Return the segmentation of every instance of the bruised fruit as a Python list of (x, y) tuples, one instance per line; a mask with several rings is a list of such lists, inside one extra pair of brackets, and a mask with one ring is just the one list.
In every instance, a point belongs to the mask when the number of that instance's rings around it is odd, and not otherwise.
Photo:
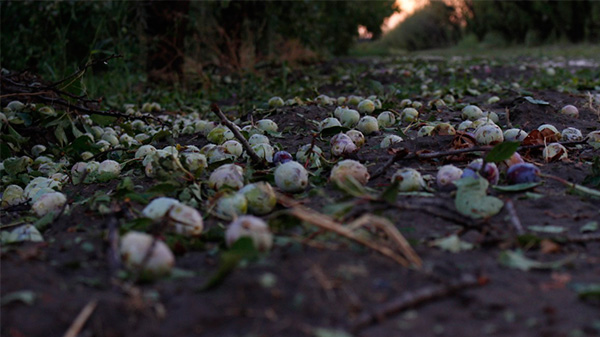
[(470, 177), (477, 178), (479, 177), (478, 173), (482, 175), (485, 179), (489, 181), (490, 184), (495, 185), (498, 183), (499, 177), (499, 172), (496, 163), (486, 163), (485, 168), (483, 172), (481, 172), (481, 168), (483, 163), (483, 159), (477, 159), (472, 161), (463, 172), (463, 175), (460, 177)]
[(421, 175), (417, 170), (410, 168), (404, 168), (398, 170), (391, 178), (392, 182), (399, 182), (399, 191), (403, 192), (418, 191), (423, 189), (426, 185)]
[(237, 190), (244, 186), (243, 170), (240, 166), (233, 164), (224, 164), (213, 171), (209, 178), (208, 184), (210, 188), (218, 190), (228, 187)]
[(508, 169), (507, 174), (507, 180), (509, 184), (516, 184), (537, 182), (540, 181), (540, 169), (533, 164), (525, 163), (520, 163), (512, 166)]
[(291, 154), (289, 152), (285, 151), (281, 150), (283, 151), (277, 151), (273, 156), (273, 164), (282, 164), (293, 160), (293, 158)]

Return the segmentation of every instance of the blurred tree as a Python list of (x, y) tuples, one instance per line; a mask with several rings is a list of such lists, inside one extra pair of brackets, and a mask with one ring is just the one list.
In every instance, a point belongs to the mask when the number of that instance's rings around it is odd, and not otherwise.
[(227, 64), (244, 69), (247, 65), (283, 51), (276, 49), (282, 45), (280, 41), (298, 40), (305, 47), (321, 53), (338, 55), (346, 53), (358, 35), (357, 31), (358, 25), (365, 25), (375, 38), (381, 36), (381, 25), (384, 18), (391, 15), (396, 9), (394, 0), (359, 1), (255, 1), (226, 0), (213, 2), (193, 2), (192, 16), (195, 23), (195, 39), (197, 43), (212, 51), (212, 57), (217, 57), (220, 64)]
[(380, 24), (395, 11), (395, 0), (320, 1), (314, 0), (288, 1), (227, 0), (211, 1), (68, 1), (62, 0), (44, 1), (5, 1), (0, 1), (0, 15), (2, 32), (0, 62), (3, 67), (20, 70), (29, 68), (51, 78), (60, 78), (82, 64), (94, 53), (108, 54), (116, 52), (123, 55), (129, 74), (146, 70), (151, 81), (165, 76), (167, 80), (183, 79), (185, 60), (191, 60), (202, 64), (209, 63), (236, 69), (247, 69), (262, 61), (275, 61), (283, 55), (296, 53), (303, 57), (322, 55), (337, 55), (346, 53), (357, 37), (357, 26), (364, 25), (376, 38), (381, 35)]
[(183, 83), (184, 77), (183, 67), (184, 61), (184, 45), (189, 15), (190, 0), (181, 1), (150, 0), (144, 3), (144, 7), (146, 10), (146, 32), (149, 45), (147, 51), (147, 58), (146, 67), (149, 81), (164, 81), (171, 83), (178, 81)]
[[(115, 52), (123, 54), (127, 60), (139, 53), (140, 41), (140, 18), (137, 3), (133, 2), (101, 1), (30, 1), (0, 1), (0, 22), (2, 34), (0, 60), (2, 67), (17, 70), (28, 69), (58, 78), (73, 71), (77, 66), (82, 64), (94, 53), (110, 54)], [(134, 68), (138, 62), (129, 64)]]
[(471, 14), (467, 22), (467, 31), (476, 34), (480, 40), (484, 40), (487, 34), (501, 33), (503, 38), (510, 42), (523, 43), (527, 36), (536, 35), (543, 42), (554, 42), (560, 39), (565, 39), (572, 42), (579, 42), (586, 41), (593, 42), (598, 41), (600, 33), (600, 2), (591, 0), (571, 1), (554, 1), (546, 0), (524, 1), (483, 1), (465, 0)]

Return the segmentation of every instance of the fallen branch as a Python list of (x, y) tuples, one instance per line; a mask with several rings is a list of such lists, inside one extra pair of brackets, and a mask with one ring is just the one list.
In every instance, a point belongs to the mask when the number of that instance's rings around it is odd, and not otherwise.
[(97, 300), (92, 300), (87, 303), (72, 323), (70, 327), (62, 337), (74, 337), (78, 336), (81, 330), (95, 309), (97, 305)]
[(361, 314), (352, 326), (353, 330), (357, 332), (379, 321), (383, 321), (386, 317), (427, 302), (444, 298), (460, 290), (484, 285), (489, 281), (485, 278), (478, 278), (472, 275), (462, 275), (460, 279), (451, 281), (447, 284), (421, 288), (413, 292), (408, 292), (382, 305), (372, 312)]
[[(391, 157), (390, 157), (386, 163), (371, 176), (371, 179), (377, 178), (385, 172), (391, 165), (397, 161), (401, 160), (420, 159), (418, 160), (427, 159), (431, 159), (450, 156), (460, 154), (476, 152), (486, 152), (491, 150), (494, 146), (488, 146), (480, 146), (458, 149), (445, 151), (421, 153), (415, 152), (407, 153), (406, 149), (402, 148)], [(587, 144), (586, 139), (579, 141), (573, 141), (558, 143), (566, 147), (571, 146), (582, 145)], [(544, 148), (547, 144), (536, 144), (534, 145), (526, 145), (520, 146), (516, 151), (529, 149)]]
[(374, 173), (371, 175), (370, 179), (375, 179), (382, 175), (392, 164), (408, 155), (408, 151), (406, 149), (402, 148), (386, 161), (386, 163)]
[(523, 235), (525, 232), (523, 228), (517, 213), (514, 207), (512, 200), (508, 200), (505, 202), (505, 206), (509, 214), (509, 218), (511, 223), (516, 230), (518, 236), (519, 235)]
[(420, 204), (413, 203), (407, 202), (397, 202), (390, 205), (396, 208), (403, 210), (417, 211), (426, 213), (457, 224), (461, 226), (466, 229), (475, 229), (479, 230), (482, 226), (482, 222), (476, 222), (449, 208), (443, 208), (440, 206)]
[(223, 124), (224, 124), (232, 131), (234, 135), (243, 146), (250, 157), (255, 163), (261, 165), (265, 167), (266, 161), (257, 155), (243, 135), (240, 133), (235, 124), (228, 120), (227, 118), (220, 109), (217, 104), (213, 103), (211, 106), (211, 111), (216, 114)]
[[(108, 243), (107, 252), (107, 256), (110, 278), (115, 277), (117, 272), (121, 266), (121, 262), (119, 250), (119, 243), (118, 218), (120, 218), (120, 210), (117, 210), (108, 220), (108, 234), (107, 239)], [(119, 206), (118, 205), (112, 206), (116, 208)]]
[[(416, 254), (411, 248), (408, 252), (401, 244), (398, 249), (405, 255), (403, 256), (399, 254), (391, 248), (384, 244), (370, 241), (354, 233), (353, 229), (338, 223), (329, 216), (322, 214), (301, 205), (297, 201), (277, 192), (277, 198), (279, 203), (288, 208), (288, 212), (292, 215), (302, 220), (312, 224), (320, 228), (340, 235), (378, 252), (383, 255), (390, 258), (401, 265), (407, 267), (412, 266), (419, 267), (421, 263), (420, 259), (415, 259)], [(393, 235), (397, 238), (403, 236), (398, 232)]]
[[(577, 235), (567, 236), (566, 240), (569, 242), (578, 243), (591, 242), (596, 241), (600, 241), (600, 233), (595, 233), (593, 234), (589, 234)], [(557, 242), (561, 240), (561, 238), (557, 238)]]

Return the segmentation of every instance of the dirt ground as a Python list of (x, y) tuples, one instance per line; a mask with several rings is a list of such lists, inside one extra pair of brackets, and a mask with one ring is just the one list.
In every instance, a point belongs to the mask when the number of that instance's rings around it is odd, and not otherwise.
[[(355, 201), (352, 211), (339, 218), (346, 222), (368, 212), (388, 218), (409, 241), (423, 262), (422, 268), (407, 268), (373, 251), (330, 233), (316, 233), (314, 226), (283, 217), (284, 206), (264, 218), (280, 222), (273, 230), (276, 236), (273, 250), (254, 261), (243, 262), (216, 287), (202, 291), (202, 285), (219, 269), (222, 241), (203, 237), (193, 245), (175, 244), (177, 274), (155, 282), (133, 284), (115, 275), (108, 262), (107, 228), (111, 219), (81, 206), (72, 207), (70, 214), (62, 216), (44, 231), (44, 243), (24, 243), (3, 248), (1, 258), (1, 336), (63, 336), (86, 305), (94, 308), (79, 331), (79, 336), (271, 336), (364, 337), (413, 335), (418, 336), (600, 336), (600, 302), (598, 297), (578, 297), (577, 285), (600, 283), (600, 240), (580, 240), (582, 226), (594, 221), (600, 222), (600, 201), (569, 193), (565, 185), (546, 179), (543, 184), (525, 192), (490, 192), (506, 202), (510, 200), (527, 235), (517, 234), (506, 207), (497, 215), (486, 221), (465, 220), (456, 213), (452, 193), (435, 192), (433, 197), (400, 194), (397, 201), (436, 207), (439, 213), (395, 208), (350, 197), (328, 184), (314, 186), (310, 192), (298, 196), (308, 207), (327, 213), (327, 206), (344, 201)], [(462, 102), (478, 102), (483, 109), (498, 112), (502, 126), (507, 124), (505, 110), (509, 109), (510, 123), (529, 131), (547, 122), (559, 128), (578, 127), (584, 134), (600, 128), (599, 116), (588, 107), (585, 95), (534, 88), (531, 96), (551, 103), (539, 106), (519, 99), (519, 93), (504, 93), (496, 104), (483, 104), (491, 94), (463, 97)], [(268, 114), (286, 133), (275, 141), (291, 153), (313, 140), (311, 120), (321, 120), (335, 108), (310, 105), (281, 108)], [(544, 163), (539, 150), (530, 150), (525, 159), (539, 165), (541, 171), (581, 185), (590, 170), (589, 161), (600, 152), (588, 146), (569, 147), (569, 160)], [(418, 168), (421, 173), (435, 175), (439, 166), (450, 162), (462, 168), (478, 155), (470, 153), (460, 158), (414, 159), (398, 161), (366, 186), (379, 190), (386, 188), (395, 170), (402, 167)], [(355, 155), (373, 174), (392, 156), (378, 146), (384, 132), (368, 137), (367, 144)], [(416, 137), (415, 129), (409, 131), (402, 146), (410, 150), (446, 151), (451, 147), (453, 136)], [(555, 268), (520, 270), (499, 262), (504, 253), (521, 250), (527, 258), (543, 262), (569, 260)], [(85, 199), (99, 190), (114, 191), (118, 182), (78, 186), (66, 185), (63, 191), (71, 202)], [(454, 253), (432, 246), (432, 241), (455, 234), (474, 248)], [(497, 66), (480, 78), (525, 78), (529, 76), (515, 65)], [(457, 112), (446, 106), (438, 111), (421, 110), (421, 119), (436, 118), (457, 123)], [(377, 65), (369, 76), (383, 83), (409, 83), (411, 79), (395, 73), (378, 75)], [(323, 84), (319, 91), (334, 97), (350, 93), (343, 84)], [(375, 315), (392, 302), (413, 297), (416, 302), (384, 315)], [(555, 108), (568, 104), (579, 106), (580, 119), (572, 119), (556, 113)], [(21, 300), (5, 301), (6, 295), (29, 290), (34, 297), (29, 304)], [(179, 144), (203, 146), (208, 142), (201, 136), (177, 139)], [(565, 230), (557, 234), (529, 230), (529, 226), (561, 226)], [(455, 291), (448, 289), (448, 284), (467, 277), (476, 278)], [(2, 224), (18, 219), (20, 212), (2, 212)], [(219, 232), (220, 222), (211, 217), (205, 219), (206, 228)], [(329, 140), (316, 138), (316, 144), (329, 154)], [(150, 186), (153, 181), (139, 177), (135, 184)], [(429, 298), (421, 293), (445, 288)], [(372, 316), (367, 324), (356, 325), (362, 318)], [(442, 81), (447, 77), (441, 72), (436, 78)], [(320, 173), (325, 181), (330, 171)], [(133, 209), (144, 207), (132, 202)], [(324, 73), (332, 65), (324, 64)]]

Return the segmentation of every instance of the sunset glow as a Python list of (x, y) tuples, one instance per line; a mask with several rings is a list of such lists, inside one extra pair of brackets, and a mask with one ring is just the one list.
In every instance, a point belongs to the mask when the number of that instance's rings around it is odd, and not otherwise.
[(397, 5), (400, 10), (400, 12), (395, 13), (389, 17), (385, 19), (385, 20), (382, 26), (382, 30), (384, 33), (392, 29), (406, 18), (417, 10), (425, 6), (429, 3), (429, 0), (396, 0)]

